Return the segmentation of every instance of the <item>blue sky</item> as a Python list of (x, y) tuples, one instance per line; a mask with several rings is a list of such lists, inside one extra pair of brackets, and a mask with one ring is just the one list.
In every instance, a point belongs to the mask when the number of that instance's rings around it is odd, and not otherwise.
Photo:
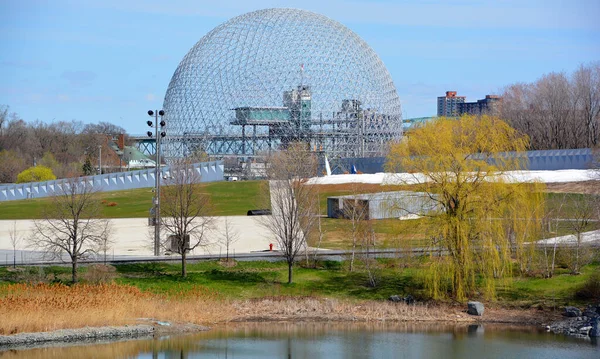
[(572, 72), (582, 63), (600, 60), (600, 0), (545, 1), (509, 0), (486, 1), (466, 0), (447, 1), (339, 0), (273, 1), (265, 0), (169, 0), (107, 0), (101, 1), (69, 0), (38, 1), (34, 0), (0, 0), (0, 105), (7, 105), (27, 121), (79, 120), (85, 122), (109, 121), (123, 126), (129, 133), (145, 133), (146, 110), (160, 108), (171, 76), (181, 59), (198, 40), (213, 28), (233, 17), (253, 10), (275, 7), (298, 7), (325, 15), (344, 24), (364, 39), (379, 55), (392, 75), (400, 97), (404, 118), (435, 115), (437, 98), (447, 90), (456, 90), (471, 102), (515, 82), (530, 82), (549, 72)]

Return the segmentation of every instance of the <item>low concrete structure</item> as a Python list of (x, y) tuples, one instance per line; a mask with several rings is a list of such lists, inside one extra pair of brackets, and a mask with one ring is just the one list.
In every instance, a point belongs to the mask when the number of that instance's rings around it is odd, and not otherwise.
[(357, 213), (357, 211), (365, 213), (364, 218), (369, 219), (400, 218), (429, 213), (437, 208), (436, 202), (430, 198), (428, 194), (423, 192), (402, 191), (392, 192), (368, 193), (363, 194), (329, 197), (327, 200), (327, 215), (331, 218), (350, 218), (352, 212)]

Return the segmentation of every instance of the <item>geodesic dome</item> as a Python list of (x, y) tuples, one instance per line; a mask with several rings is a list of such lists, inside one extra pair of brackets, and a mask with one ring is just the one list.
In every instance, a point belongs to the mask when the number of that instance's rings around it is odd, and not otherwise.
[(292, 141), (304, 141), (310, 144), (311, 149), (323, 152), (333, 157), (364, 157), (381, 155), (387, 143), (400, 137), (402, 132), (400, 101), (389, 73), (376, 53), (356, 34), (341, 24), (324, 16), (307, 11), (294, 9), (265, 9), (238, 16), (217, 27), (200, 39), (185, 56), (174, 73), (165, 96), (163, 107), (166, 113), (167, 135), (163, 141), (163, 151), (167, 159), (185, 156), (201, 151), (217, 157), (232, 155), (247, 157), (284, 147)]

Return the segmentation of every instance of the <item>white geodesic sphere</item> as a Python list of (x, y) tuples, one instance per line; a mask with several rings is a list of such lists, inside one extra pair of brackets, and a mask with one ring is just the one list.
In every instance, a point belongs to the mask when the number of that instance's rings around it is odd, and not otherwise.
[[(174, 73), (165, 96), (164, 107), (167, 123), (167, 136), (163, 141), (163, 151), (167, 158), (182, 157), (199, 150), (216, 156), (237, 155), (252, 155), (266, 150), (278, 148), (290, 141), (299, 139), (310, 143), (312, 148), (321, 150), (332, 156), (351, 157), (364, 157), (380, 155), (389, 141), (399, 138), (402, 134), (400, 101), (389, 72), (375, 52), (356, 34), (341, 24), (324, 16), (307, 11), (294, 9), (265, 9), (238, 16), (215, 28), (197, 42), (185, 56)], [(291, 107), (299, 106), (301, 94), (306, 107), (301, 113)]]

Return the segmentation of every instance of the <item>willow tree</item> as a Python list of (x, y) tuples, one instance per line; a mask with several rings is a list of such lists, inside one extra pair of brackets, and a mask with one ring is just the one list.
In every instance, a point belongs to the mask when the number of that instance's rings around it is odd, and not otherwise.
[(430, 247), (438, 249), (432, 252), (426, 278), (426, 285), (432, 297), (439, 298), (449, 293), (459, 301), (481, 290), (487, 298), (495, 296), (495, 284), (498, 278), (505, 278), (511, 275), (511, 262), (515, 260), (522, 264), (520, 270), (527, 270), (532, 246), (525, 245), (536, 238), (541, 226), (543, 196), (537, 183), (518, 183), (506, 171), (523, 168), (526, 164), (516, 156), (504, 156), (503, 151), (525, 151), (528, 147), (528, 139), (499, 118), (464, 116), (459, 119), (447, 119), (443, 118), (414, 129), (404, 141), (391, 146), (385, 169), (392, 173), (405, 172), (401, 181), (416, 183), (428, 194), (438, 207), (428, 215), (430, 222), (429, 229)]

